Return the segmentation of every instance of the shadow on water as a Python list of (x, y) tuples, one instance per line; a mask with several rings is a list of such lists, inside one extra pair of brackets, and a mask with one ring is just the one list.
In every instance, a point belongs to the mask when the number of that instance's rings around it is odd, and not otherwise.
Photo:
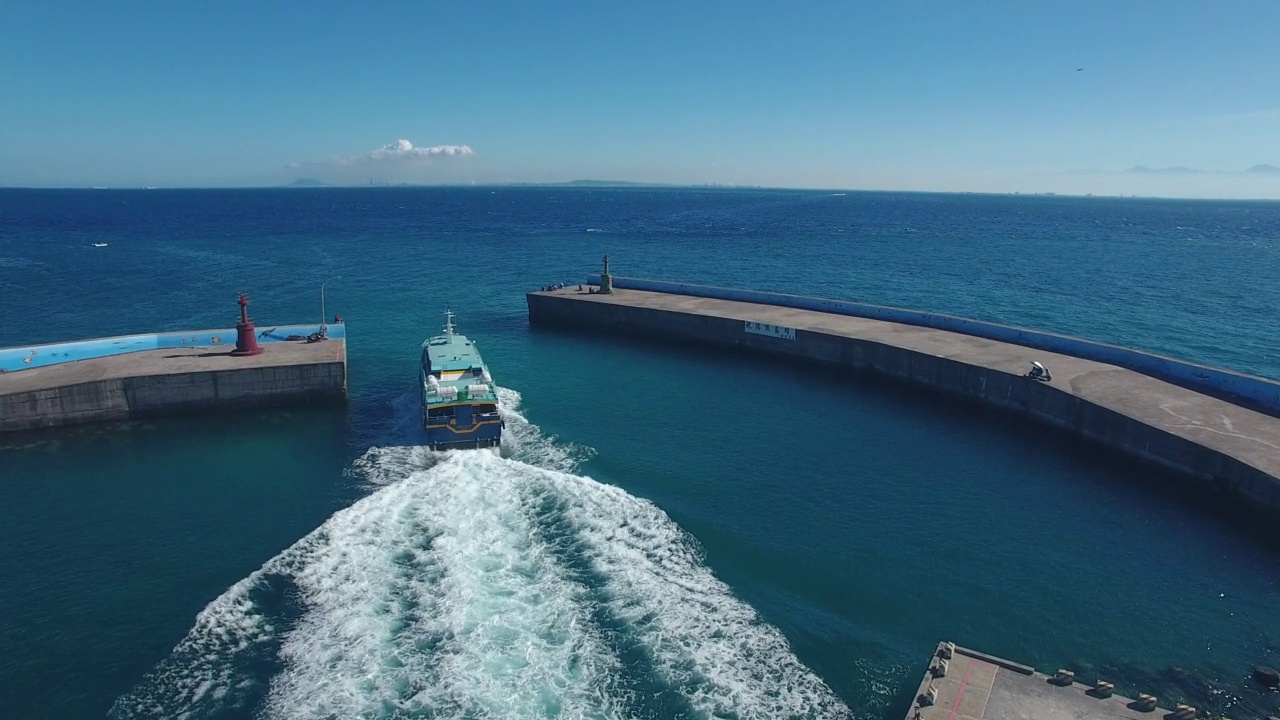
[(248, 431), (272, 432), (298, 425), (307, 425), (329, 437), (346, 431), (348, 411), (339, 403), (317, 403), (289, 408), (226, 408), (195, 410), (135, 419), (98, 422), (11, 432), (0, 434), (0, 451), (32, 451), (55, 452), (68, 449), (87, 448), (102, 442), (118, 444), (171, 434), (175, 436), (197, 436), (206, 438), (233, 437)]
[[(1107, 487), (1103, 477), (1123, 476), (1133, 482), (1135, 488), (1157, 491), (1157, 497), (1194, 517), (1209, 519), (1227, 532), (1243, 536), (1268, 550), (1280, 552), (1280, 528), (1272, 514), (1251, 504), (1231, 491), (1188, 475), (1160, 468), (1109, 446), (1076, 435), (1067, 430), (974, 399), (915, 384), (866, 369), (840, 368), (816, 362), (805, 363), (805, 380), (847, 389), (856, 395), (900, 408), (907, 413), (933, 417), (940, 427), (954, 423), (986, 426), (1021, 444), (1040, 447), (1046, 456), (1056, 456), (1094, 465), (1103, 472), (1086, 474), (1079, 480)], [(765, 370), (776, 373), (780, 368), (794, 369), (796, 358), (638, 338), (616, 333), (608, 335), (612, 345), (718, 367)], [(530, 326), (530, 333), (546, 337), (589, 337), (592, 333)]]

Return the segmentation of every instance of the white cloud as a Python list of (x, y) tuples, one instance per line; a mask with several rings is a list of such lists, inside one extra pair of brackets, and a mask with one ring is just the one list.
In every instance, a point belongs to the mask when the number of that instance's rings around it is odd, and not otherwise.
[(429, 147), (415, 147), (408, 139), (400, 139), (395, 142), (366, 154), (344, 159), (356, 161), (411, 160), (430, 158), (437, 156), (463, 156), (474, 155), (474, 151), (468, 145), (440, 145)]
[(303, 170), (327, 175), (342, 174), (343, 170), (355, 171), (402, 179), (429, 172), (433, 165), (476, 155), (469, 145), (439, 145), (428, 147), (418, 147), (406, 139), (399, 139), (394, 142), (372, 151), (357, 155), (336, 157), (326, 160), (289, 163), (288, 168), (292, 170)]

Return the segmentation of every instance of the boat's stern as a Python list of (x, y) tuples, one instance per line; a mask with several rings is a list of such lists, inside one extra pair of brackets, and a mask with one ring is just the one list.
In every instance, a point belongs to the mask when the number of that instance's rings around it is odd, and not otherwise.
[(424, 427), (428, 447), (434, 450), (495, 447), (500, 445), (504, 422), (495, 405), (477, 404), (447, 406), (443, 408), (430, 408), (424, 411)]

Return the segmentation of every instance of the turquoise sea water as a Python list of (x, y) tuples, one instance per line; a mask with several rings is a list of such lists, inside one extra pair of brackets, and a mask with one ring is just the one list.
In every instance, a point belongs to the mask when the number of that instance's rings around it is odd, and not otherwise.
[[(352, 402), (342, 410), (241, 413), (78, 430), (0, 450), (0, 695), (17, 717), (761, 717), (901, 717), (934, 643), (944, 638), (1037, 665), (1106, 674), (1127, 692), (1150, 691), (1241, 715), (1278, 706), (1246, 681), (1253, 664), (1280, 662), (1277, 552), (1270, 543), (1159, 473), (998, 414), (871, 380), (741, 356), (528, 328), (523, 292), (548, 283), (580, 281), (608, 251), (616, 274), (787, 291), (941, 311), (1071, 333), (1280, 378), (1273, 324), (1280, 301), (1280, 204), (803, 192), (474, 188), (251, 191), (0, 191), (0, 346), (227, 325), (236, 319), (235, 292), (248, 291), (258, 324), (319, 320), (319, 284), (328, 278), (327, 311), (347, 321)], [(451, 305), (504, 389), (511, 432), (503, 456), (425, 453), (414, 434), (417, 347)]]

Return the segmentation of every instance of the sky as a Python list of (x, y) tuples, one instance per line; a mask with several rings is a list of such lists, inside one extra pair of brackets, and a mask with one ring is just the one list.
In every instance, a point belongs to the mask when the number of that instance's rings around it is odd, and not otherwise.
[[(1195, 197), (1280, 197), (1280, 172), (1243, 172), (1259, 163), (1280, 166), (1280, 3), (1274, 0), (1109, 2), (910, 2), (699, 0), (612, 3), (599, 0), (339, 3), (326, 0), (198, 3), (0, 2), (0, 186), (272, 186), (308, 177), (332, 184), (565, 182), (577, 179), (882, 190), (1136, 194)], [(1134, 166), (1197, 172), (1133, 172)]]

